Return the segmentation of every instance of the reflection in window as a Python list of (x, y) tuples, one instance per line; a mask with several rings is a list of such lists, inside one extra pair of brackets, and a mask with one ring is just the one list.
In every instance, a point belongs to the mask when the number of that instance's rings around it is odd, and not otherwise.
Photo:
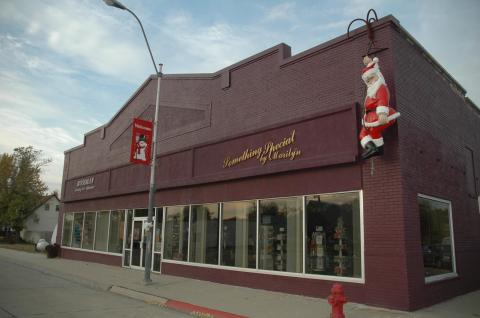
[(422, 197), (418, 197), (420, 215), (421, 235), (424, 269), (426, 277), (454, 272), (453, 256), (452, 249), (452, 242), (450, 230), (450, 203), (439, 201)]
[(218, 264), (218, 236), (219, 214), (219, 204), (207, 204), (205, 205), (192, 205), (192, 216), (190, 234), (190, 262), (204, 263), (209, 264)]
[(124, 230), (124, 222), (125, 214), (124, 210), (119, 210), (117, 211), (111, 211), (110, 218), (109, 240), (108, 245), (108, 252), (113, 253), (122, 253), (123, 240)]
[(125, 249), (131, 249), (131, 240), (132, 230), (133, 214), (133, 210), (128, 210), (127, 212), (126, 231), (126, 236)]
[(318, 195), (306, 196), (306, 228), (305, 239), (306, 244), (305, 249), (305, 273), (314, 274), (331, 275), (353, 277), (361, 277), (360, 209), (359, 204), (359, 192), (353, 192), (351, 193), (345, 193)]
[(136, 209), (135, 212), (135, 217), (148, 217), (148, 209)]
[(73, 226), (72, 247), (80, 248), (81, 246), (83, 224), (83, 221), (84, 213), (75, 213), (74, 216)]
[(109, 211), (103, 211), (97, 213), (97, 219), (95, 233), (95, 250), (98, 251), (107, 251), (108, 241), (108, 237), (109, 215)]
[(256, 201), (244, 201), (242, 202), (234, 202), (224, 203), (222, 213), (222, 231), (221, 254), (221, 265), (249, 268), (256, 268)]
[(165, 234), (164, 253), (164, 258), (174, 260), (187, 261), (188, 245), (188, 234), (189, 212), (189, 206), (175, 206), (166, 208)]
[(82, 248), (85, 249), (93, 249), (94, 243), (95, 223), (96, 217), (96, 213), (94, 212), (88, 212), (86, 213), (85, 214), (85, 220), (84, 224), (83, 235)]
[(71, 246), (72, 229), (73, 225), (73, 213), (65, 213), (64, 216), (63, 232), (62, 241), (62, 245), (65, 246)]
[(302, 272), (302, 200), (299, 196), (295, 198), (291, 198), (267, 200), (260, 200), (259, 222), (259, 269), (294, 272)]
[(162, 237), (161, 236), (163, 217), (163, 209), (161, 208), (157, 208), (156, 211), (156, 221), (154, 241), (154, 251), (157, 252), (161, 252)]

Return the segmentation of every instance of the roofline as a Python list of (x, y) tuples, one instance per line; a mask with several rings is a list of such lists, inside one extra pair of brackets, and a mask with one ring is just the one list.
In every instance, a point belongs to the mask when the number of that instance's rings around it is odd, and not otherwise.
[[(218, 77), (225, 73), (239, 68), (245, 66), (269, 55), (276, 53), (277, 51), (281, 54), (280, 58), (283, 60), (286, 56), (290, 56), (291, 47), (284, 43), (279, 44), (258, 53), (244, 59), (227, 67), (213, 73), (173, 74), (163, 74), (162, 80), (190, 79), (195, 80), (210, 80)], [(64, 151), (64, 155), (75, 150), (83, 148), (85, 145), (87, 136), (88, 136), (108, 127), (122, 112), (130, 103), (152, 80), (156, 80), (157, 76), (153, 74), (148, 77), (132, 95), (128, 99), (112, 118), (107, 123), (92, 130), (84, 134), (83, 144), (74, 147)]]
[(58, 197), (56, 192), (51, 193), (53, 194), (47, 196), (43, 198), (40, 202), (33, 210), (34, 211), (40, 207), (53, 197), (55, 197), (60, 203), (61, 201)]
[[(362, 26), (358, 28), (350, 31), (350, 37), (346, 34), (337, 37), (306, 50), (291, 57), (291, 47), (284, 43), (280, 43), (231, 65), (212, 73), (174, 74), (164, 74), (162, 79), (167, 80), (185, 79), (198, 80), (210, 80), (216, 78), (224, 73), (232, 71), (252, 63), (266, 56), (279, 52), (280, 54), (280, 67), (285, 67), (309, 57), (320, 53), (334, 46), (347, 42), (352, 41), (359, 37), (367, 35), (367, 26)], [(404, 34), (413, 45), (420, 50), (422, 54), (426, 59), (430, 63), (455, 86), (463, 96), (466, 102), (476, 107), (479, 112), (480, 110), (469, 98), (465, 96), (467, 92), (439, 62), (400, 24), (399, 20), (392, 15), (388, 15), (381, 18), (377, 21), (371, 24), (374, 30), (382, 28), (389, 24), (393, 24), (400, 32)], [(130, 103), (152, 80), (156, 80), (157, 76), (153, 74), (148, 77), (123, 105), (119, 110), (107, 123), (84, 134), (84, 140), (82, 144), (64, 151), (65, 154), (84, 147), (88, 136), (108, 127)]]

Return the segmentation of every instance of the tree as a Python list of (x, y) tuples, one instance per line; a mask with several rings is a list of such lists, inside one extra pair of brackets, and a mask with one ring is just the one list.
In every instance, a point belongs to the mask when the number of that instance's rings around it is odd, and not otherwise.
[(42, 167), (51, 162), (51, 159), (42, 159), (42, 150), (36, 150), (31, 146), (27, 147), (23, 147), (15, 148), (13, 154), (3, 153), (0, 158), (0, 224), (12, 227), (18, 232), (23, 228), (23, 224), (26, 218), (31, 215), (46, 193), (47, 187), (40, 177)]

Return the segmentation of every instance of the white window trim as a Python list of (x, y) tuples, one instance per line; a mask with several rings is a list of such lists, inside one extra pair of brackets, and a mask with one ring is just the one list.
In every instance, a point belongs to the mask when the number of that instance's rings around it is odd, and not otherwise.
[(124, 238), (122, 246), (122, 267), (126, 267), (124, 266), (125, 250), (126, 250), (125, 248), (127, 236), (126, 235), (127, 224), (128, 220), (127, 216), (128, 210), (126, 209), (120, 209), (124, 211), (124, 221), (123, 238)]
[(160, 273), (162, 273), (162, 267), (164, 252), (164, 247), (165, 239), (164, 235), (165, 231), (166, 211), (166, 207), (162, 207), (162, 225), (161, 236), (162, 240), (161, 247), (161, 254), (160, 269)]
[(87, 253), (105, 254), (106, 255), (120, 256), (121, 258), (122, 254), (120, 253), (115, 253), (99, 251), (87, 249), (77, 248), (65, 246), (62, 246), (63, 249), (73, 250), (80, 251)]
[(83, 216), (82, 229), (81, 239), (81, 243), (80, 246), (82, 250), (83, 248), (83, 241), (84, 233), (85, 217), (85, 212), (82, 212)]
[[(450, 233), (452, 261), (452, 272), (443, 274), (436, 275), (425, 277), (425, 283), (427, 284), (445, 280), (452, 279), (458, 277), (456, 266), (455, 244), (454, 237), (453, 219), (452, 214), (452, 205), (451, 201), (446, 200), (431, 196), (418, 193), (418, 197), (447, 204), (448, 204), (449, 227)], [(423, 259), (422, 262), (423, 264)]]

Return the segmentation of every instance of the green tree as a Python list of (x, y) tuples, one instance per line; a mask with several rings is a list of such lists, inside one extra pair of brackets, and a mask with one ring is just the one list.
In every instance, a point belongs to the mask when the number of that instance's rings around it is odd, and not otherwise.
[(15, 148), (13, 154), (3, 153), (0, 158), (0, 224), (6, 225), (14, 228), (18, 232), (23, 228), (23, 224), (26, 218), (31, 214), (41, 201), (47, 190), (46, 184), (42, 181), (40, 176), (42, 168), (52, 160), (42, 158), (42, 151), (30, 147), (23, 147)]

